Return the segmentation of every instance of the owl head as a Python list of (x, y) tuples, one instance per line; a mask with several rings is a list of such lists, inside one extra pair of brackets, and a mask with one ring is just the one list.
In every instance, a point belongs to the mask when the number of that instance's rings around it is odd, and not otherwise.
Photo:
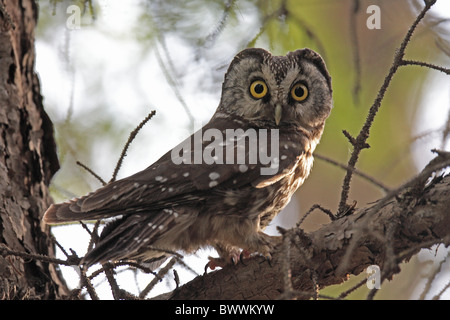
[(222, 96), (218, 111), (240, 117), (252, 122), (256, 126), (272, 128), (295, 127), (301, 127), (307, 130), (322, 127), (332, 108), (332, 95), (331, 78), (320, 55), (309, 49), (302, 49), (290, 52), (285, 56), (274, 56), (264, 49), (250, 48), (242, 51), (235, 56), (226, 73), (222, 88)]

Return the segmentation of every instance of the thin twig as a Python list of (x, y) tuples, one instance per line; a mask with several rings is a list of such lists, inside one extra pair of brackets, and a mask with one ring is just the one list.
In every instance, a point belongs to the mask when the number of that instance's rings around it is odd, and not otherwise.
[(347, 211), (347, 201), (350, 189), (350, 184), (354, 171), (355, 166), (359, 158), (360, 153), (364, 148), (368, 148), (366, 142), (369, 137), (370, 130), (376, 115), (380, 107), (386, 92), (394, 75), (400, 66), (404, 56), (406, 48), (417, 26), (434, 3), (436, 1), (426, 1), (425, 7), (420, 13), (409, 29), (406, 35), (401, 43), (400, 47), (396, 52), (394, 56), (394, 60), (387, 76), (386, 76), (374, 102), (370, 109), (365, 122), (353, 145), (353, 151), (348, 162), (348, 168), (343, 183), (340, 201), (338, 211), (338, 216), (340, 216)]
[(319, 298), (319, 289), (318, 280), (318, 276), (316, 272), (315, 271), (312, 275), (313, 289), (314, 293), (315, 291), (314, 300), (318, 300)]
[[(133, 261), (119, 261), (117, 262), (109, 262), (110, 266), (114, 268), (121, 266), (129, 266), (134, 267), (139, 269), (145, 273), (150, 273), (156, 276), (158, 275), (150, 269), (143, 265)], [(96, 277), (107, 270), (105, 268), (103, 265), (101, 268), (93, 272), (89, 277), (90, 281)]]
[(108, 263), (107, 263), (103, 265), (103, 266), (105, 273), (107, 279), (111, 289), (114, 299), (117, 300), (121, 299), (122, 297), (121, 289), (119, 287), (114, 277), (114, 268), (112, 264)]
[(327, 215), (332, 221), (336, 219), (335, 215), (329, 210), (328, 210), (324, 208), (318, 204), (314, 204), (303, 216), (296, 225), (297, 228), (299, 228), (304, 221), (314, 210), (319, 209)]
[(135, 129), (131, 132), (129, 137), (123, 149), (119, 159), (114, 170), (111, 180), (109, 181), (110, 183), (116, 180), (118, 172), (120, 169), (122, 165), (122, 163), (126, 155), (126, 153), (130, 145), (144, 125), (157, 113), (153, 110), (147, 115)]
[(63, 253), (66, 257), (67, 258), (71, 257), (70, 256), (64, 248), (56, 239), (52, 233), (51, 235), (51, 239), (54, 244), (56, 244), (56, 245)]
[(292, 280), (290, 264), (291, 251), (291, 237), (289, 232), (285, 232), (283, 236), (283, 240), (282, 244), (283, 256), (282, 254), (283, 260), (283, 269), (282, 267), (283, 272), (284, 292), (284, 293), (288, 293), (292, 292), (293, 289), (292, 284)]
[(155, 56), (166, 80), (173, 92), (185, 111), (188, 118), (193, 129), (195, 120), (195, 119), (179, 88), (179, 86), (173, 74), (168, 69), (165, 64), (157, 45), (155, 43), (154, 48)]
[(225, 7), (222, 13), (222, 17), (213, 29), (214, 30), (203, 39), (205, 39), (203, 43), (204, 47), (209, 48), (211, 48), (214, 44), (216, 40), (225, 28), (227, 20), (234, 7), (237, 0), (229, 0), (225, 2)]
[(450, 75), (450, 69), (448, 68), (425, 62), (410, 60), (408, 60), (402, 59), (400, 63), (401, 66), (415, 65), (418, 66), (426, 67), (428, 68), (437, 70), (444, 73), (448, 75)]
[(80, 166), (87, 171), (92, 175), (104, 186), (107, 184), (104, 180), (91, 169), (84, 164), (79, 161), (76, 161), (76, 164)]
[(97, 220), (94, 225), (94, 227), (92, 231), (91, 230), (91, 235), (90, 240), (88, 246), (87, 252), (90, 252), (92, 249), (95, 243), (97, 243), (97, 242), (99, 238), (98, 233), (98, 229), (101, 223), (101, 220)]
[(99, 300), (99, 298), (95, 290), (95, 289), (90, 280), (86, 275), (86, 271), (85, 268), (81, 268), (80, 281), (81, 279), (81, 288), (86, 287), (87, 291), (90, 296), (92, 300)]
[(367, 283), (367, 279), (362, 279), (361, 281), (352, 287), (345, 291), (341, 292), (337, 299), (343, 299), (366, 283)]
[(389, 192), (391, 188), (389, 188), (379, 181), (374, 178), (374, 177), (370, 176), (359, 170), (355, 168), (351, 168), (344, 164), (338, 162), (328, 157), (316, 153), (315, 152), (314, 157), (322, 160), (335, 165), (343, 169), (348, 170), (353, 170), (354, 173), (380, 188), (385, 192)]
[(37, 260), (45, 262), (50, 263), (69, 266), (78, 265), (77, 261), (74, 261), (77, 259), (60, 260), (62, 259), (52, 258), (44, 255), (38, 254), (31, 254), (23, 252), (19, 252), (14, 250), (11, 250), (4, 245), (0, 245), (0, 255), (4, 256), (5, 257), (11, 255), (23, 258), (24, 259)]
[(159, 281), (164, 277), (177, 261), (177, 260), (174, 256), (169, 262), (169, 263), (160, 270), (157, 275), (144, 289), (139, 295), (139, 299), (144, 299), (157, 283)]
[(179, 276), (176, 270), (177, 269), (173, 269), (174, 279), (176, 287), (175, 290), (179, 288), (180, 281)]
[(450, 280), (449, 280), (442, 290), (437, 294), (434, 296), (433, 296), (432, 300), (439, 300), (443, 293), (450, 288)]
[(442, 271), (442, 267), (446, 262), (450, 255), (450, 252), (448, 252), (447, 256), (443, 259), (441, 260), (439, 264), (428, 277), (425, 287), (421, 294), (419, 298), (419, 300), (424, 300), (426, 296), (430, 291), (433, 283), (436, 278), (437, 275)]

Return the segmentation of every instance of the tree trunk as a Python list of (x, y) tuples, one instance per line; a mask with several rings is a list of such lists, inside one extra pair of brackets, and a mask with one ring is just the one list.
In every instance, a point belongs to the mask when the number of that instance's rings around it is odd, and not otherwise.
[[(9, 250), (54, 256), (54, 244), (51, 240), (49, 228), (41, 223), (42, 215), (51, 202), (48, 187), (52, 176), (59, 168), (52, 124), (43, 108), (38, 77), (34, 70), (35, 60), (34, 30), (36, 26), (38, 13), (37, 4), (32, 0), (5, 0), (0, 3), (0, 246), (7, 246)], [(0, 257), (0, 299), (56, 299), (69, 292), (59, 272), (54, 265), (35, 260), (27, 260), (14, 256)]]

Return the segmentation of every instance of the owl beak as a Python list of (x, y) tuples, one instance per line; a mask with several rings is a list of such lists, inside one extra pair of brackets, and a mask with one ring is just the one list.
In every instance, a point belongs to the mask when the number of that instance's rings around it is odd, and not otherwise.
[(280, 122), (282, 115), (282, 108), (280, 104), (277, 104), (275, 108), (275, 111), (274, 116), (276, 125), (278, 125)]

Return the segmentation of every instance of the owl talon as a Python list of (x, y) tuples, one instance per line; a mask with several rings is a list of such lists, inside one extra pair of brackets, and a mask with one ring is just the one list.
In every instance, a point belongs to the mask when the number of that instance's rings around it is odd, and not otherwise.
[(270, 267), (272, 267), (272, 257), (269, 253), (265, 258), (267, 261)]
[(233, 255), (231, 255), (227, 263), (227, 259), (222, 258), (218, 258), (208, 257), (209, 261), (205, 266), (204, 270), (206, 274), (208, 269), (215, 270), (216, 267), (220, 267), (223, 268), (231, 264), (236, 266), (239, 261), (237, 257)]
[(242, 251), (239, 258), (239, 260), (241, 263), (242, 264), (245, 266), (247, 266), (246, 262), (245, 264), (244, 261), (244, 256)]
[(204, 270), (204, 274), (206, 274), (208, 270), (208, 268), (212, 270), (215, 270), (216, 267), (221, 266), (221, 261), (220, 263), (219, 258), (215, 258), (209, 257), (208, 258), (210, 261), (205, 265)]
[(264, 256), (263, 257), (264, 259), (260, 262), (258, 263), (261, 264), (267, 261), (270, 267), (272, 267), (272, 257), (270, 253), (269, 253)]
[(245, 266), (248, 264), (244, 263), (244, 260), (249, 258), (251, 254), (250, 252), (246, 250), (242, 250), (239, 256), (239, 261)]

